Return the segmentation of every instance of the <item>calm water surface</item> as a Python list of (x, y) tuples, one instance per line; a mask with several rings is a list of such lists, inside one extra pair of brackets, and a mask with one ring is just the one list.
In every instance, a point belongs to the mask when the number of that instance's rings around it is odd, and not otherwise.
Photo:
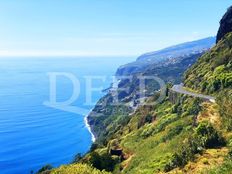
[[(91, 145), (91, 136), (86, 127), (84, 120), (84, 115), (71, 113), (48, 107), (42, 104), (49, 99), (49, 81), (48, 72), (64, 72), (71, 73), (80, 80), (80, 97), (75, 101), (74, 105), (80, 107), (90, 110), (93, 106), (84, 106), (86, 95), (86, 84), (83, 76), (99, 76), (104, 75), (109, 76), (113, 75), (118, 67), (133, 60), (133, 58), (113, 58), (1, 58), (0, 61), (0, 168), (1, 174), (27, 174), (31, 171), (37, 171), (42, 165), (49, 164), (56, 166), (71, 162), (76, 153), (86, 153)], [(68, 99), (72, 94), (73, 86), (69, 79), (62, 77), (57, 79), (57, 95), (58, 101), (63, 101)], [(111, 82), (110, 77), (104, 83), (98, 79), (93, 81), (93, 87), (102, 87), (107, 88)], [(92, 99), (95, 102), (104, 94), (100, 92), (94, 92)]]

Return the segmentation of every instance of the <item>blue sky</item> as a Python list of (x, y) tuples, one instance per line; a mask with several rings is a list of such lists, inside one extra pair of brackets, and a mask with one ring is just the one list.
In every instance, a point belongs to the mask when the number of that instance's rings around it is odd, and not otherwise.
[(93, 56), (137, 56), (143, 53), (160, 49), (175, 44), (215, 35), (219, 26), (219, 21), (226, 10), (232, 4), (230, 0), (0, 0), (0, 56), (53, 56), (62, 55)]

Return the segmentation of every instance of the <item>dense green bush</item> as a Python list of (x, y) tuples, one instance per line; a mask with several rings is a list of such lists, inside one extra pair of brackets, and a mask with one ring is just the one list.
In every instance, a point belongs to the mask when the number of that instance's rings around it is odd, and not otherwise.
[(164, 170), (167, 172), (175, 168), (185, 166), (189, 161), (194, 159), (194, 155), (201, 152), (205, 149), (207, 148), (211, 148), (220, 146), (225, 145), (225, 141), (213, 127), (210, 123), (206, 122), (201, 122), (198, 126), (194, 131), (193, 135), (190, 135), (183, 145), (178, 149), (176, 153), (174, 153), (169, 163), (165, 166)]
[(198, 142), (196, 137), (194, 137), (190, 136), (188, 140), (178, 149), (176, 153), (173, 154), (172, 158), (171, 158), (169, 163), (167, 163), (164, 169), (165, 172), (167, 172), (175, 168), (180, 167), (184, 167), (189, 161), (194, 159), (194, 155), (197, 153), (201, 152), (203, 150), (202, 145)]
[(103, 171), (98, 170), (89, 165), (85, 164), (77, 163), (79, 164), (64, 165), (56, 169), (53, 169), (51, 172), (51, 174), (110, 174), (109, 172)]
[(100, 154), (96, 152), (92, 152), (91, 154), (90, 152), (90, 158), (88, 162), (94, 167), (100, 170), (113, 171), (113, 170), (115, 166), (119, 161), (119, 159), (117, 158), (113, 158), (109, 155), (111, 154), (106, 153)]
[(198, 114), (202, 109), (200, 103), (201, 105), (201, 100), (199, 98), (194, 98), (196, 99), (193, 99), (191, 103), (190, 101), (187, 109), (187, 111), (189, 115), (198, 115)]
[(225, 90), (221, 92), (220, 92), (217, 98), (217, 104), (218, 102), (220, 109), (219, 107), (220, 114), (222, 118), (223, 122), (223, 126), (229, 131), (232, 131), (232, 90)]
[(212, 49), (208, 53), (204, 54), (201, 58), (198, 59), (197, 63), (192, 66), (185, 74), (184, 80), (185, 86), (186, 86), (195, 90), (200, 91), (211, 94), (215, 94), (216, 93), (220, 90), (228, 88), (231, 88), (232, 84), (232, 46), (231, 48), (232, 42), (232, 33), (229, 33), (222, 42), (219, 43)]
[(196, 129), (196, 135), (199, 142), (200, 143), (204, 146), (203, 147), (208, 148), (219, 147), (217, 146), (225, 145), (225, 142), (221, 135), (217, 132), (211, 124), (207, 122), (202, 122)]

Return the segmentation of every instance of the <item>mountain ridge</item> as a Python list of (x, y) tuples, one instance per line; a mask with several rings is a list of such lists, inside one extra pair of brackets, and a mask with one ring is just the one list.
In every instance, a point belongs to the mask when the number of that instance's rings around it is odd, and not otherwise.
[(134, 73), (138, 73), (145, 70), (147, 66), (151, 66), (151, 65), (160, 63), (165, 61), (168, 59), (174, 58), (176, 59), (179, 57), (183, 56), (187, 56), (190, 54), (196, 54), (204, 52), (211, 48), (216, 42), (216, 37), (209, 37), (202, 39), (198, 40), (175, 45), (156, 51), (148, 53), (146, 53), (138, 57), (136, 61), (119, 67), (116, 73), (116, 76), (130, 75)]

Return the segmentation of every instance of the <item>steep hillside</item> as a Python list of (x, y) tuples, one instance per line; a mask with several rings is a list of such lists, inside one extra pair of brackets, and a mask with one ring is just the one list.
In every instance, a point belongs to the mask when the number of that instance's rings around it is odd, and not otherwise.
[[(139, 73), (131, 73), (131, 80), (125, 79), (121, 79), (118, 85), (119, 88), (129, 89), (126, 91), (116, 91), (118, 95), (120, 104), (123, 102), (123, 105), (119, 105), (115, 106), (114, 97), (115, 91), (110, 90), (107, 95), (100, 99), (100, 100), (89, 115), (88, 117), (88, 121), (96, 137), (98, 137), (98, 142), (104, 142), (112, 136), (118, 128), (123, 126), (127, 121), (127, 115), (134, 112), (138, 105), (144, 101), (144, 98), (140, 98), (139, 79), (142, 75), (142, 77), (148, 76), (153, 77), (158, 77), (162, 79), (166, 83), (170, 82), (174, 84), (180, 83), (183, 74), (191, 65), (195, 63), (198, 58), (204, 53), (202, 49), (199, 53), (185, 52), (187, 55), (180, 56), (180, 52), (178, 53), (180, 57), (174, 58), (169, 58), (162, 62), (164, 63), (153, 64), (149, 66), (145, 69)], [(146, 90), (145, 97), (150, 97), (155, 95), (157, 91), (161, 88), (159, 84), (155, 81), (150, 79), (151, 80), (146, 80), (145, 89)], [(173, 47), (173, 49), (170, 48), (168, 53), (172, 54), (171, 49), (174, 55), (177, 47)], [(188, 45), (191, 47), (197, 43), (194, 42)], [(182, 47), (186, 48), (186, 44), (181, 44), (184, 46), (179, 46), (181, 49)], [(206, 40), (203, 40), (201, 42), (205, 44)], [(162, 54), (166, 53), (164, 50)]]
[[(232, 135), (224, 128), (224, 124), (220, 116), (220, 106), (214, 103), (204, 102), (199, 99), (177, 94), (174, 98), (170, 96), (171, 94), (160, 104), (152, 106), (140, 106), (135, 113), (127, 117), (125, 122), (115, 130), (114, 134), (108, 140), (106, 146), (99, 146), (82, 159), (82, 162), (87, 161), (88, 164), (91, 164), (98, 169), (99, 165), (88, 161), (105, 161), (107, 154), (111, 155), (110, 150), (122, 149), (122, 156), (117, 161), (112, 159), (117, 157), (113, 155), (107, 157), (109, 161), (113, 161), (110, 163), (105, 163), (104, 169), (109, 169), (108, 166), (113, 166), (112, 172), (115, 173), (143, 174), (166, 173), (174, 173), (177, 171), (180, 173), (206, 173), (206, 169), (214, 168), (220, 166), (227, 165), (232, 166), (231, 157), (228, 155), (230, 146), (226, 146), (226, 142), (231, 142)], [(230, 170), (226, 168), (227, 174)], [(152, 101), (154, 98), (150, 98)]]
[(195, 90), (201, 92), (209, 94), (215, 94), (219, 91), (223, 89), (227, 89), (227, 88), (231, 89), (232, 85), (232, 33), (228, 33), (224, 38), (224, 39), (219, 41), (218, 44), (207, 53), (199, 59), (197, 63), (190, 68), (185, 74), (185, 78), (184, 82), (185, 86)]
[(232, 33), (227, 33), (210, 52), (207, 53), (199, 59), (197, 63), (189, 69), (186, 73), (184, 82), (185, 86), (201, 93), (211, 94), (217, 97), (217, 103), (220, 105), (219, 110), (224, 126), (228, 131), (232, 131), (232, 71)]
[[(217, 97), (216, 103), (213, 103), (173, 92), (170, 90), (167, 91), (168, 96), (159, 104), (152, 106), (146, 106), (147, 100), (155, 100), (157, 93), (145, 101), (144, 106), (137, 108), (136, 112), (131, 114), (125, 119), (120, 119), (126, 121), (118, 127), (106, 142), (107, 149), (121, 149), (123, 153), (120, 162), (113, 164), (114, 168), (113, 173), (136, 173), (140, 174), (167, 173), (205, 173), (230, 174), (232, 167), (232, 125), (232, 109), (232, 94), (231, 90), (232, 84), (231, 54), (232, 42), (232, 33), (227, 33), (218, 43), (214, 48), (207, 52), (185, 73), (184, 80), (185, 87), (189, 90), (213, 95)], [(140, 74), (145, 75), (148, 71), (155, 76), (159, 67), (155, 67), (153, 71), (150, 67)], [(94, 151), (99, 153), (101, 147)], [(167, 71), (172, 70), (171, 67), (166, 68)], [(131, 86), (130, 82), (124, 84)], [(108, 127), (113, 125), (109, 123)]]
[[(110, 149), (122, 149), (123, 153), (122, 160), (111, 164), (114, 166), (113, 173), (136, 173), (140, 174), (167, 173), (205, 173), (230, 174), (232, 166), (231, 145), (232, 147), (231, 118), (232, 112), (231, 108), (232, 104), (232, 94), (230, 90), (231, 85), (215, 89), (205, 93), (211, 93), (217, 95), (217, 103), (205, 102), (199, 99), (176, 93), (174, 93), (169, 90), (168, 95), (162, 103), (152, 106), (146, 106), (146, 101), (143, 106), (139, 107), (136, 112), (129, 116), (121, 117), (122, 124), (115, 129), (112, 136), (104, 135), (108, 138), (106, 142), (106, 153)], [(218, 64), (216, 63), (222, 59), (218, 56), (208, 58), (209, 54), (224, 55), (230, 54), (230, 49), (231, 33), (226, 38), (220, 41), (212, 50), (201, 57), (197, 63), (186, 72), (185, 83), (188, 88), (200, 91), (197, 86), (201, 86), (201, 82), (210, 82), (214, 83), (214, 78), (210, 77), (215, 75), (215, 78), (227, 76), (232, 71), (228, 65), (230, 61), (223, 61)], [(101, 157), (101, 152), (104, 147), (100, 147), (95, 150)], [(226, 68), (221, 71), (217, 72), (221, 66), (229, 67), (229, 69)], [(148, 98), (148, 100), (155, 100), (155, 96)], [(191, 81), (191, 86), (187, 84)], [(107, 126), (112, 126), (112, 123)], [(198, 80), (199, 77), (203, 79)], [(223, 83), (228, 81), (221, 81)]]

